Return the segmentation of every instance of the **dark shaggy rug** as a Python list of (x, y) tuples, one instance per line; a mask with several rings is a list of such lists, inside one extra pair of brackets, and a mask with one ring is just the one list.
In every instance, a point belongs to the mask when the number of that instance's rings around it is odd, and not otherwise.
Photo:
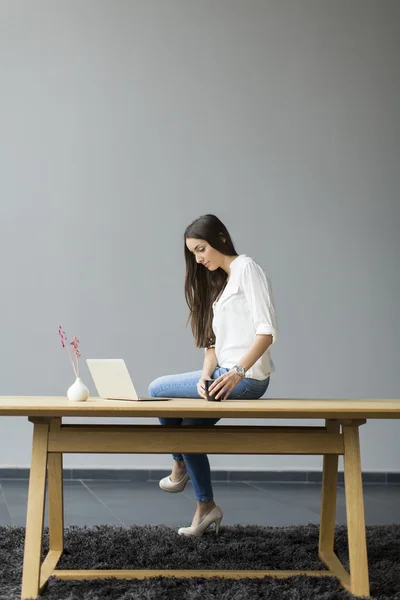
[[(65, 550), (58, 567), (64, 569), (142, 569), (146, 568), (165, 569), (171, 568), (188, 569), (198, 568), (259, 569), (290, 569), (325, 570), (317, 555), (319, 529), (316, 525), (272, 528), (257, 526), (225, 526), (217, 537), (210, 531), (201, 538), (181, 538), (176, 531), (164, 526), (135, 526), (128, 529), (104, 525), (96, 527), (70, 527), (65, 530)], [(342, 588), (334, 578), (297, 576), (286, 579), (276, 579), (269, 577), (257, 580), (187, 579), (154, 578), (140, 581), (124, 580), (64, 581), (51, 578), (44, 594), (44, 600), (156, 600), (207, 600), (216, 598), (223, 600), (288, 599), (292, 600), (327, 599), (347, 600), (353, 597)], [(370, 526), (367, 530), (371, 592), (376, 599), (400, 599), (400, 525)], [(0, 600), (19, 600), (24, 538), (24, 529), (20, 527), (0, 527)], [(347, 539), (345, 526), (336, 529), (335, 551), (348, 569)], [(44, 554), (48, 551), (47, 529), (44, 544)]]

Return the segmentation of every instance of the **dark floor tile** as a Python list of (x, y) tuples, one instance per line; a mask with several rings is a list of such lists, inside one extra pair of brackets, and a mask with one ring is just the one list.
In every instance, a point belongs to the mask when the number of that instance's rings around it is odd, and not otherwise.
[[(400, 490), (396, 491), (397, 486), (393, 486), (394, 490), (390, 491), (390, 486), (374, 484), (367, 484), (363, 486), (364, 494), (365, 521), (367, 525), (372, 525), (398, 523), (400, 522)], [(317, 513), (320, 514), (321, 492), (321, 485), (319, 484), (266, 484), (256, 483), (257, 487), (264, 490), (268, 494), (277, 499), (282, 503), (304, 507)], [(346, 503), (344, 486), (339, 484), (337, 491), (336, 524), (346, 524)]]
[[(306, 508), (289, 507), (283, 505), (275, 499), (270, 497), (261, 490), (258, 490), (250, 484), (239, 482), (218, 482), (213, 484), (213, 489), (216, 503), (220, 506), (224, 513), (224, 524), (256, 524), (274, 526), (296, 524), (305, 524), (318, 522), (317, 515)], [(184, 492), (188, 498), (193, 498), (193, 492), (189, 483)]]
[(395, 486), (387, 485), (368, 484), (363, 486), (364, 495), (365, 513), (366, 523), (372, 525), (400, 523), (400, 486), (394, 485)]
[[(312, 483), (321, 483), (322, 481), (322, 470), (320, 471), (309, 471), (307, 474), (307, 482)], [(343, 483), (344, 479), (344, 475), (343, 472), (339, 471), (338, 474), (338, 483)]]
[(87, 486), (80, 482), (76, 481), (68, 481), (64, 483), (64, 510), (65, 526), (72, 525), (94, 525), (107, 524), (120, 526), (124, 524), (108, 509), (91, 491)]
[(2, 468), (0, 469), (1, 475), (1, 479), (29, 479), (30, 468)]
[(390, 484), (395, 484), (399, 485), (400, 483), (400, 472), (398, 473), (387, 473), (387, 483)]
[[(25, 526), (27, 505), (28, 490), (29, 480), (22, 480), (4, 479), (0, 481), (2, 487), (12, 521), (13, 525), (18, 526)], [(47, 525), (47, 509), (45, 512), (45, 522)]]
[(105, 480), (107, 481), (111, 480), (116, 482), (121, 481), (148, 481), (149, 479), (150, 472), (147, 468), (142, 470), (136, 469), (72, 469), (72, 478), (78, 480), (97, 480), (101, 481)]
[(364, 472), (366, 473), (362, 473), (362, 479), (364, 484), (368, 483), (379, 484), (386, 484), (387, 482), (387, 474), (384, 472)]
[[(390, 499), (390, 493), (387, 485), (367, 484), (364, 487), (364, 498), (365, 520), (367, 525), (388, 524), (400, 522), (400, 503), (395, 501), (400, 497), (394, 490), (393, 495)], [(320, 515), (321, 493), (321, 484), (315, 484), (267, 484), (258, 483), (250, 485), (255, 485), (266, 493), (285, 504), (306, 508)], [(336, 524), (346, 524), (346, 503), (344, 485), (339, 485), (337, 491)], [(383, 506), (382, 502), (387, 502), (387, 507)]]
[(127, 526), (149, 524), (164, 524), (172, 527), (185, 525), (188, 520), (192, 518), (194, 511), (194, 501), (192, 504), (183, 493), (174, 494), (165, 492), (159, 488), (158, 482), (114, 482), (86, 481), (85, 483), (96, 496)]
[(374, 498), (374, 499), (392, 503), (400, 503), (400, 486), (387, 484), (388, 485), (381, 485), (369, 484), (363, 486), (364, 494)]
[(400, 523), (400, 506), (386, 506), (375, 499), (364, 495), (365, 521), (367, 525), (387, 525)]
[[(78, 481), (66, 480), (64, 483), (64, 520), (65, 526), (72, 525), (87, 525), (108, 524), (121, 525), (121, 523), (113, 514)], [(3, 479), (1, 483), (7, 503), (12, 521), (14, 525), (25, 526), (26, 520), (28, 489), (28, 481), (4, 480)], [(48, 502), (46, 496), (45, 523), (46, 527), (48, 524)]]
[[(21, 479), (28, 480), (30, 473), (30, 468), (0, 468), (0, 479)], [(63, 468), (63, 479), (72, 479), (72, 470), (68, 468)]]
[(281, 482), (290, 481), (300, 481), (305, 482), (307, 477), (307, 473), (299, 471), (281, 471), (283, 472), (273, 471), (230, 471), (228, 474), (228, 481), (235, 481), (253, 482), (264, 481), (277, 481)]
[[(291, 511), (294, 506), (303, 509), (313, 512), (316, 516), (317, 520), (312, 522), (319, 522), (319, 518), (321, 507), (321, 484), (315, 483), (272, 483), (258, 483), (249, 485), (255, 486), (268, 496), (285, 506)], [(336, 520), (337, 524), (342, 524), (346, 522), (346, 513), (344, 492), (342, 488), (338, 488), (337, 499)]]
[[(363, 483), (367, 483), (386, 484), (388, 480), (389, 475), (384, 472), (364, 472), (362, 475)], [(320, 471), (311, 471), (307, 473), (307, 481), (314, 483), (322, 483), (322, 470)], [(343, 485), (344, 481), (344, 472), (339, 470), (338, 475), (338, 483)]]

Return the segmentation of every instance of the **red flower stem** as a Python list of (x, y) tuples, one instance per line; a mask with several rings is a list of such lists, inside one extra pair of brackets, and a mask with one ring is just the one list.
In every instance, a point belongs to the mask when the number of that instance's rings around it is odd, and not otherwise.
[(76, 371), (75, 366), (72, 358), (71, 355), (70, 351), (69, 346), (66, 346), (68, 354), (69, 359), (75, 375), (78, 379), (77, 369)]

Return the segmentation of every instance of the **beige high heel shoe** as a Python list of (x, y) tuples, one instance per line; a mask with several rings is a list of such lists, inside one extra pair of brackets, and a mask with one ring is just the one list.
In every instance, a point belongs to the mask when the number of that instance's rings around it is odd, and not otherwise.
[(189, 475), (187, 472), (179, 482), (175, 482), (171, 481), (170, 477), (168, 476), (164, 478), (159, 481), (159, 487), (165, 491), (172, 493), (177, 493), (183, 491), (189, 479)]
[(215, 506), (206, 516), (201, 522), (198, 526), (194, 527), (179, 528), (178, 533), (179, 535), (194, 536), (198, 537), (202, 536), (208, 527), (214, 523), (215, 523), (215, 532), (218, 536), (221, 520), (222, 522), (223, 515), (222, 511), (219, 506)]

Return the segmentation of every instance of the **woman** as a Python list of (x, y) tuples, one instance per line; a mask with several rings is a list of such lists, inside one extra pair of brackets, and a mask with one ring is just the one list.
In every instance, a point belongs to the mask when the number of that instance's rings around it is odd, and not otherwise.
[[(277, 331), (275, 311), (269, 282), (262, 268), (245, 254), (237, 255), (228, 230), (215, 215), (204, 215), (189, 225), (184, 234), (184, 248), (186, 265), (185, 296), (190, 311), (189, 318), (197, 347), (206, 348), (202, 371), (160, 377), (149, 384), (150, 397), (161, 397), (206, 398), (204, 382), (208, 379), (214, 380), (208, 391), (218, 399), (258, 399), (266, 392), (274, 366), (267, 348), (276, 341)], [(182, 492), (190, 476), (197, 501), (197, 507), (191, 526), (179, 529), (179, 535), (201, 536), (210, 525), (215, 523), (217, 533), (224, 513), (214, 502), (209, 461), (206, 454), (173, 454), (174, 461), (171, 475), (160, 480), (160, 487), (167, 492)], [(159, 418), (161, 425), (213, 425), (220, 419), (200, 418)]]

